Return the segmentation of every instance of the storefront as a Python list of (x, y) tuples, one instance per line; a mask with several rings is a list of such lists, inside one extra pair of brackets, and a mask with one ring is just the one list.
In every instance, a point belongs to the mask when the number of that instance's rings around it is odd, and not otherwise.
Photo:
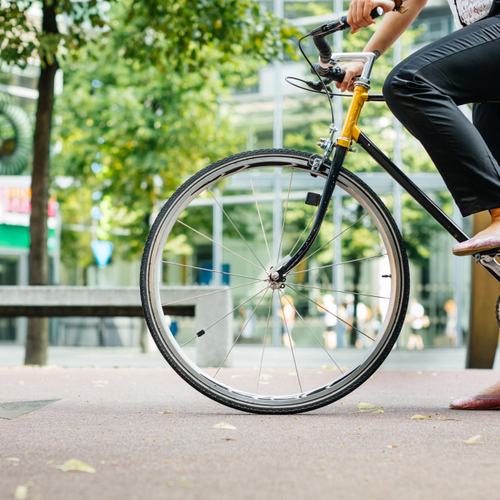
[[(11, 285), (28, 285), (28, 260), (30, 239), (29, 234), (29, 226), (31, 206), (31, 176), (0, 176), (0, 286)], [(48, 248), (51, 261), (51, 283), (57, 282), (60, 240), (60, 219), (58, 214), (57, 203), (55, 199), (50, 199), (48, 208), (49, 220)], [(0, 318), (0, 343), (23, 343), (26, 335), (26, 318)]]

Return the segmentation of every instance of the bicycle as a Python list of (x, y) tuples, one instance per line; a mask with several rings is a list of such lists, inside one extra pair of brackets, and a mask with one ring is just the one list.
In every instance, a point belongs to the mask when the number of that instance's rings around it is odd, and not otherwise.
[[(193, 387), (213, 400), (239, 410), (257, 413), (293, 413), (313, 410), (337, 401), (357, 388), (373, 374), (393, 349), (404, 322), (409, 294), (409, 266), (401, 234), (390, 212), (375, 192), (358, 177), (343, 167), (344, 160), (355, 142), (381, 166), (450, 234), (459, 242), (467, 240), (468, 236), (362, 132), (357, 123), (365, 102), (385, 100), (382, 95), (370, 95), (370, 75), (376, 56), (371, 53), (333, 54), (325, 36), (349, 27), (345, 16), (313, 30), (299, 41), (312, 36), (320, 54), (320, 65), (312, 65), (306, 55), (301, 51), (320, 81), (311, 82), (289, 77), (287, 81), (301, 81), (309, 90), (327, 95), (332, 113), (329, 137), (320, 140), (324, 155), (284, 149), (257, 150), (234, 155), (207, 166), (182, 185), (167, 202), (155, 220), (146, 243), (141, 266), (141, 298), (148, 327), (160, 351), (170, 365)], [(182, 338), (173, 336), (159, 295), (162, 284), (195, 284), (207, 276), (216, 277), (221, 288), (195, 291), (193, 298), (213, 295), (214, 301), (231, 294), (234, 300), (229, 316), (240, 323), (219, 366), (205, 367), (197, 365), (194, 344), (202, 349), (216, 337), (217, 326), (228, 314), (218, 319), (208, 318), (204, 327)], [(344, 123), (335, 140), (330, 82), (343, 80), (344, 73), (337, 64), (349, 61), (364, 61), (364, 69), (356, 82)], [(340, 330), (350, 328), (350, 341), (361, 349), (324, 345), (315, 317), (305, 318), (314, 309), (335, 318), (338, 340)], [(261, 334), (258, 350), (247, 347), (238, 354), (247, 368), (236, 370), (229, 367), (229, 356), (236, 356), (235, 346), (251, 327)], [(353, 290), (349, 288), (350, 280), (337, 270), (350, 263), (354, 274), (370, 273), (376, 278)], [(500, 269), (493, 251), (474, 256), (500, 282)], [(211, 266), (189, 258), (192, 248), (185, 245), (187, 237), (205, 247)], [(321, 292), (354, 299), (341, 311), (339, 303), (328, 309), (317, 298)], [(359, 300), (379, 318), (370, 325), (358, 318)], [(327, 271), (336, 273), (333, 280), (341, 289), (313, 280)], [(359, 253), (342, 260), (342, 240)], [(286, 347), (269, 346), (271, 337), (275, 344), (282, 338)], [(292, 333), (300, 319), (301, 336)], [(238, 272), (233, 272), (224, 260), (238, 266)], [(307, 194), (295, 188), (312, 185)], [(267, 231), (274, 226), (275, 238), (268, 238)], [(352, 282), (361, 283), (359, 274)]]

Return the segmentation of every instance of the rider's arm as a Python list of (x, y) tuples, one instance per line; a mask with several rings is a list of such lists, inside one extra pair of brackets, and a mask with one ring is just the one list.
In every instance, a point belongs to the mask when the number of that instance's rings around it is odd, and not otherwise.
[[(404, 6), (410, 8), (404, 15), (397, 12), (391, 12), (394, 7), (394, 0), (353, 0), (350, 7), (347, 19), (352, 28), (351, 32), (356, 32), (360, 29), (369, 26), (375, 22), (370, 16), (371, 10), (377, 6), (381, 6), (386, 13), (382, 21), (376, 31), (367, 44), (364, 51), (369, 52), (377, 51), (380, 55), (386, 52), (393, 44), (411, 24), (426, 4), (428, 0), (405, 0)], [(360, 74), (364, 63), (352, 63), (343, 68), (346, 72), (346, 76), (341, 84), (337, 84), (337, 87), (344, 91), (348, 89), (352, 84), (352, 78)]]

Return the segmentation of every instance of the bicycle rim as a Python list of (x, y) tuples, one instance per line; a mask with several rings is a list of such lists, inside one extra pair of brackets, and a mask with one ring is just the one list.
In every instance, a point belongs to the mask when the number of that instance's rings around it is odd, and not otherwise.
[[(408, 299), (409, 280), (408, 265), (401, 237), (389, 212), (372, 190), (354, 175), (342, 169), (334, 196), (317, 240), (303, 261), (290, 272), (282, 289), (269, 281), (269, 271), (282, 257), (293, 253), (306, 238), (317, 207), (305, 204), (306, 192), (322, 193), (324, 176), (310, 177), (309, 154), (284, 150), (264, 150), (245, 153), (222, 160), (204, 169), (181, 186), (163, 208), (152, 227), (144, 252), (141, 270), (141, 294), (146, 320), (152, 335), (164, 357), (179, 374), (195, 388), (212, 399), (237, 409), (260, 413), (289, 413), (312, 410), (338, 400), (359, 386), (377, 369), (393, 347), (403, 323)], [(174, 335), (168, 308), (205, 303), (204, 315), (198, 309), (195, 321), (188, 322)], [(175, 297), (162, 302), (162, 286), (174, 287)]]

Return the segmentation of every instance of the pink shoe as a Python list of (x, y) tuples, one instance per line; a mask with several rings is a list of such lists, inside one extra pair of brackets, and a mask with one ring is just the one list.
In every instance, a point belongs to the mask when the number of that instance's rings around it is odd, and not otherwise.
[(455, 244), (452, 249), (454, 255), (460, 256), (473, 255), (479, 252), (500, 248), (500, 234), (493, 234), (484, 236), (474, 237), (461, 243)]
[(481, 394), (470, 397), (461, 398), (453, 400), (450, 404), (450, 408), (455, 409), (482, 410), (493, 410), (500, 409), (500, 394)]

